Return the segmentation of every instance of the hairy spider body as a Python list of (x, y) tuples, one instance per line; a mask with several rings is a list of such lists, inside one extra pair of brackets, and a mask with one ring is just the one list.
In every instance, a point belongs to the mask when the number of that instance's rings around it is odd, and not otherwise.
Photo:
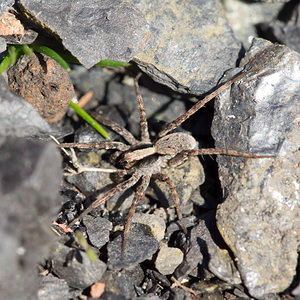
[(248, 158), (271, 157), (269, 156), (258, 156), (233, 150), (209, 148), (210, 149), (197, 149), (197, 142), (191, 135), (184, 133), (168, 133), (177, 127), (222, 91), (233, 83), (246, 75), (246, 72), (242, 72), (221, 86), (202, 100), (196, 103), (192, 108), (172, 122), (167, 125), (158, 135), (157, 139), (152, 143), (150, 139), (144, 106), (139, 90), (137, 79), (135, 80), (136, 98), (139, 110), (140, 118), (141, 141), (139, 141), (128, 131), (117, 124), (102, 117), (93, 115), (102, 124), (110, 127), (124, 138), (129, 145), (123, 143), (117, 142), (81, 143), (61, 144), (60, 147), (96, 148), (113, 149), (117, 150), (116, 161), (121, 168), (114, 172), (127, 175), (127, 179), (119, 183), (95, 201), (73, 221), (68, 225), (71, 226), (92, 210), (106, 201), (118, 192), (124, 191), (131, 187), (135, 186), (135, 193), (129, 213), (124, 232), (124, 236), (122, 250), (125, 250), (126, 241), (134, 211), (138, 201), (144, 197), (151, 178), (154, 177), (161, 181), (165, 181), (171, 192), (175, 205), (179, 221), (185, 233), (186, 231), (182, 221), (182, 215), (179, 206), (179, 198), (173, 183), (168, 176), (161, 173), (161, 170), (166, 167), (174, 167), (181, 164), (191, 156), (195, 156), (205, 154), (221, 154), (245, 157)]

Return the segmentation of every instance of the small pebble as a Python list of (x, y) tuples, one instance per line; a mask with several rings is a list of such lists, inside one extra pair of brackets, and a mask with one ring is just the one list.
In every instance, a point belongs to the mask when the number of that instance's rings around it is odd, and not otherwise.
[(112, 223), (108, 220), (104, 218), (98, 217), (93, 217), (88, 215), (83, 218), (83, 222), (87, 229), (87, 233), (90, 241), (92, 245), (98, 248), (100, 248), (106, 244), (109, 240), (109, 234), (112, 229)]
[(151, 231), (151, 232), (154, 237), (158, 242), (162, 240), (164, 238), (166, 227), (165, 222), (163, 218), (157, 215), (148, 214), (140, 213), (135, 213), (132, 220), (132, 223), (137, 223), (146, 225), (150, 227)]
[(93, 261), (88, 257), (86, 253), (77, 249), (73, 249), (63, 245), (58, 245), (55, 250), (54, 256), (52, 260), (52, 268), (54, 273), (60, 278), (64, 278), (67, 282), (69, 286), (74, 288), (83, 289), (100, 280), (106, 269), (106, 264), (99, 260)]
[(158, 242), (153, 236), (149, 236), (149, 227), (144, 226), (141, 224), (132, 224), (129, 233), (127, 237), (127, 241), (125, 251), (122, 251), (123, 236), (121, 234), (111, 242), (109, 243), (107, 248), (108, 252), (108, 268), (117, 270), (137, 265), (139, 263), (152, 258), (153, 254), (158, 250), (159, 246)]
[(162, 246), (163, 247), (159, 250), (155, 263), (155, 265), (157, 269), (161, 274), (166, 275), (172, 274), (177, 267), (182, 263), (183, 259), (183, 254), (181, 250), (177, 248)]

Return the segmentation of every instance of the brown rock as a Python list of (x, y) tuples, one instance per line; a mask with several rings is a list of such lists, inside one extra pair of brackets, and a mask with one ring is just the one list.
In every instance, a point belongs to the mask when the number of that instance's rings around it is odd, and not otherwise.
[(61, 66), (48, 56), (40, 54), (25, 55), (20, 57), (16, 64), (8, 69), (8, 83), (11, 89), (18, 95), (22, 97), (34, 106), (35, 109), (49, 122), (58, 122), (64, 115), (70, 102), (75, 95), (74, 89), (67, 72)]
[(17, 19), (16, 18), (14, 14), (7, 12), (0, 17), (0, 36), (15, 35), (20, 35), (24, 34), (24, 28), (20, 21)]

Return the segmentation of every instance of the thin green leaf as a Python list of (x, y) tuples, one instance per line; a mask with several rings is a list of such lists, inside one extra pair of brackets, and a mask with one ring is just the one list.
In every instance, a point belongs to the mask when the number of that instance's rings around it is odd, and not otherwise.
[(7, 51), (9, 55), (10, 61), (10, 65), (14, 65), (16, 62), (18, 54), (16, 50), (16, 47), (14, 46), (9, 46), (7, 50)]
[(10, 57), (8, 51), (7, 52), (4, 58), (0, 64), (0, 73), (4, 72), (5, 71), (6, 71), (10, 64)]
[(96, 254), (93, 249), (89, 246), (87, 241), (83, 235), (79, 230), (76, 230), (75, 233), (75, 235), (79, 243), (84, 250), (85, 250), (88, 257), (91, 261), (97, 261), (98, 258)]
[(86, 248), (86, 253), (89, 259), (93, 262), (97, 261), (98, 259), (97, 255), (92, 248), (88, 248), (87, 250)]
[(26, 55), (31, 55), (33, 51), (33, 49), (27, 45), (21, 45), (21, 49), (22, 53), (24, 53)]
[(72, 107), (78, 115), (82, 118), (89, 124), (104, 137), (109, 140), (110, 140), (110, 138), (107, 132), (101, 127), (99, 123), (98, 123), (86, 112), (76, 104), (72, 101), (70, 103), (70, 107)]
[(52, 58), (53, 59), (62, 66), (65, 70), (70, 71), (70, 68), (68, 64), (57, 52), (52, 49), (49, 48), (45, 46), (33, 46), (32, 49), (35, 52), (42, 53)]
[(130, 63), (127, 63), (119, 61), (102, 60), (96, 64), (97, 66), (110, 67), (126, 67), (130, 66)]

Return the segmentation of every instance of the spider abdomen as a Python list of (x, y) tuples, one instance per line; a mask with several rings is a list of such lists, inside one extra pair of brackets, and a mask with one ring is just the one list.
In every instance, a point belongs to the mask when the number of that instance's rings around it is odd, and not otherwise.
[(185, 150), (190, 150), (194, 149), (197, 145), (196, 141), (192, 136), (185, 133), (178, 133), (180, 132), (176, 133), (169, 134), (157, 140), (154, 146), (156, 150), (156, 153), (163, 155), (171, 155), (173, 156)]

